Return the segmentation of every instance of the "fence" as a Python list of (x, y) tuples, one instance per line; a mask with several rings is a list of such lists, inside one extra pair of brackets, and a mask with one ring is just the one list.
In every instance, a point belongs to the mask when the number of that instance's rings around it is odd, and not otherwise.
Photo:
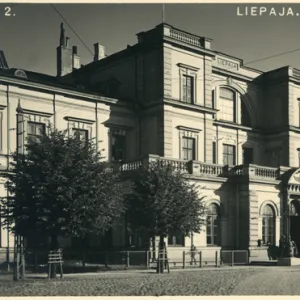
[[(63, 254), (64, 266), (64, 272), (82, 272), (83, 269), (90, 272), (96, 271), (113, 270), (140, 269), (157, 268), (157, 255), (150, 251), (90, 251), (86, 252), (70, 251), (64, 250)], [(242, 265), (247, 265), (249, 262), (248, 250), (225, 250), (217, 251), (207, 249), (193, 252), (188, 250), (185, 251), (168, 249), (168, 260), (170, 268), (195, 268), (214, 267)], [(26, 253), (26, 267), (28, 271), (43, 272), (47, 267), (47, 260), (48, 252), (30, 251)]]
[[(149, 251), (86, 251), (88, 252), (70, 251), (64, 250), (63, 252), (64, 268), (73, 272), (79, 271), (83, 268), (88, 271), (97, 271), (113, 269), (119, 270), (131, 268), (140, 268), (145, 269), (149, 267)], [(42, 251), (28, 251), (25, 258), (27, 269), (34, 271), (43, 271), (47, 266), (47, 258), (48, 252)]]

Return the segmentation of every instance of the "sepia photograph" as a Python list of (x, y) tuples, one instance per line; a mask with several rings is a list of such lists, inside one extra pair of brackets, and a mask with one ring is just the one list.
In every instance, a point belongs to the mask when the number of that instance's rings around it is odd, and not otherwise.
[(85, 3), (6, 3), (2, 1), (0, 7), (0, 296), (128, 296), (209, 296), (300, 295), (300, 3)]

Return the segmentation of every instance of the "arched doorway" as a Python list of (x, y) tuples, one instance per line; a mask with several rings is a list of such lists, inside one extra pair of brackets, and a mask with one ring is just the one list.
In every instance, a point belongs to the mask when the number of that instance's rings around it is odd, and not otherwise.
[(296, 244), (299, 253), (300, 247), (300, 168), (297, 169), (291, 169), (286, 172), (282, 177), (283, 188), (282, 190), (283, 200), (282, 204), (283, 204), (282, 210), (283, 214), (283, 234)]
[(290, 204), (290, 236), (292, 241), (294, 241), (297, 247), (297, 248), (299, 252), (300, 246), (300, 199), (296, 199), (298, 200), (292, 200)]

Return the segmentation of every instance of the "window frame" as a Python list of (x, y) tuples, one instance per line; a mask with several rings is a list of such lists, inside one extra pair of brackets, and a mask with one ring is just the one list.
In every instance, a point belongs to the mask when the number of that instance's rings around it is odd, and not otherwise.
[[(197, 74), (199, 70), (199, 68), (192, 66), (187, 65), (180, 63), (176, 64), (179, 68), (179, 80), (180, 78), (179, 87), (179, 101), (188, 104), (195, 104), (198, 102), (197, 99)], [(187, 101), (188, 97), (186, 96), (187, 94), (187, 87), (184, 94), (184, 85), (186, 88), (187, 84), (187, 78), (189, 78), (191, 87), (190, 88), (191, 91), (190, 94), (191, 101)], [(185, 99), (184, 97), (185, 94)]]
[[(210, 203), (208, 207), (208, 212), (206, 218), (206, 245), (211, 247), (216, 246), (220, 246), (221, 244), (221, 214), (220, 207), (218, 204), (214, 203)], [(213, 213), (211, 208), (213, 205), (216, 209), (216, 213)], [(211, 219), (210, 224), (209, 223), (209, 219), (210, 221)], [(210, 241), (209, 243), (209, 239), (210, 237)]]
[[(46, 125), (45, 123), (33, 121), (29, 120), (28, 122), (27, 120), (26, 128), (27, 126), (26, 131), (27, 135), (26, 136), (27, 140), (30, 140), (32, 137), (36, 142), (42, 136), (46, 133)], [(29, 129), (30, 125), (34, 125), (35, 127), (35, 132), (37, 131), (37, 127), (35, 126), (39, 125), (42, 126), (43, 130), (43, 133), (39, 134), (34, 133), (36, 134), (29, 133)]]
[[(268, 241), (269, 242), (273, 245), (275, 245), (276, 233), (276, 216), (275, 211), (272, 205), (268, 204), (267, 204), (263, 207), (262, 214), (262, 241), (263, 245), (267, 245)], [(268, 208), (270, 209), (270, 214), (265, 213), (265, 209)], [(270, 238), (271, 236), (271, 240), (270, 242)], [(266, 239), (267, 236), (267, 241)]]
[[(224, 143), (223, 146), (223, 165), (226, 165), (235, 166), (236, 164), (236, 146), (231, 144), (228, 144)], [(232, 150), (233, 154), (232, 153), (233, 160), (233, 164), (228, 164), (228, 155), (230, 155), (230, 153), (228, 153), (228, 150), (225, 154), (225, 149), (229, 149), (227, 148), (231, 147), (233, 151)], [(227, 164), (225, 162), (224, 156), (227, 155)]]
[[(75, 136), (76, 132), (84, 132), (85, 134), (85, 140), (83, 146), (84, 147), (86, 147), (88, 143), (89, 139), (89, 131), (88, 129), (78, 128), (72, 128), (72, 133), (75, 138)], [(83, 141), (80, 137), (80, 140), (83, 144)]]
[[(218, 102), (219, 109), (222, 105), (222, 99), (229, 101), (227, 100), (229, 100), (233, 102), (233, 109), (232, 113), (233, 117), (233, 120), (227, 120), (223, 118), (223, 112), (224, 111), (220, 110), (220, 116), (219, 120), (236, 124), (238, 123), (237, 109), (238, 105), (238, 93), (234, 90), (232, 88), (228, 87), (220, 86), (218, 92), (219, 104)], [(222, 91), (225, 91), (223, 90), (231, 92), (233, 96), (232, 98), (227, 97), (223, 95), (222, 96)]]
[(183, 138), (185, 137), (190, 138), (194, 138), (195, 142), (195, 150), (194, 155), (195, 159), (193, 160), (197, 161), (199, 158), (199, 145), (200, 135), (201, 129), (192, 128), (183, 126), (182, 127), (181, 125), (176, 127), (178, 130), (179, 136), (179, 149), (178, 147), (179, 153), (179, 159), (182, 159), (183, 161), (183, 152), (182, 148), (183, 144)]
[(188, 74), (183, 74), (182, 77), (182, 94), (181, 101), (188, 104), (194, 104), (195, 84), (194, 80), (195, 82), (194, 76), (192, 76)]
[[(168, 246), (171, 247), (185, 247), (185, 235), (183, 234), (178, 230), (174, 230), (169, 233), (168, 236)], [(177, 243), (177, 237), (180, 242), (181, 239), (181, 242)], [(174, 242), (175, 240), (175, 244)]]
[[(182, 139), (182, 147), (181, 151), (182, 151), (183, 160), (187, 160), (188, 161), (192, 160), (196, 160), (196, 139), (195, 137), (191, 137), (183, 136)], [(187, 151), (188, 154), (189, 152), (190, 150), (191, 152), (192, 159), (185, 159), (184, 156), (185, 151)], [(189, 142), (192, 142), (192, 146), (190, 149), (189, 145)], [(185, 141), (187, 142), (187, 146), (185, 146)], [(186, 155), (188, 156), (190, 155)]]
[[(109, 161), (114, 162), (121, 162), (126, 161), (126, 160), (128, 156), (128, 147), (127, 149), (128, 143), (128, 136), (126, 131), (122, 129), (118, 129), (114, 128), (109, 130)], [(114, 159), (114, 139), (117, 137), (121, 137), (124, 139), (123, 150), (123, 157), (120, 159)]]

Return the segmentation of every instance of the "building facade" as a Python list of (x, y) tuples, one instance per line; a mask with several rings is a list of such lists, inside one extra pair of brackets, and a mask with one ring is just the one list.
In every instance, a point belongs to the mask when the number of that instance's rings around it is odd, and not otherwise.
[[(38, 124), (52, 123), (57, 127), (83, 130), (87, 137), (103, 141), (101, 146), (108, 161), (121, 161), (122, 173), (130, 175), (139, 165), (158, 159), (174, 165), (185, 174), (186, 178), (201, 187), (201, 194), (208, 209), (207, 222), (201, 233), (186, 237), (174, 232), (166, 241), (169, 249), (189, 249), (193, 243), (198, 249), (209, 250), (232, 249), (249, 250), (251, 258), (266, 256), (267, 243), (278, 245), (281, 234), (289, 235), (300, 247), (300, 241), (297, 234), (300, 223), (298, 215), (298, 200), (300, 196), (300, 174), (299, 168), (300, 154), (300, 71), (289, 66), (267, 72), (263, 72), (244, 66), (242, 60), (212, 49), (212, 40), (180, 30), (164, 23), (148, 31), (137, 34), (138, 43), (112, 55), (106, 55), (104, 46), (96, 43), (94, 61), (82, 67), (76, 47), (71, 48), (62, 28), (60, 42), (57, 52), (57, 77), (52, 77), (25, 71), (7, 69), (3, 64), (0, 76), (1, 102), (1, 166), (4, 172), (8, 166), (10, 152), (15, 150), (19, 132), (30, 134), (36, 132)], [(124, 248), (129, 246), (139, 248), (156, 247), (128, 227), (124, 218), (110, 233), (110, 244), (112, 248)], [(12, 246), (7, 233), (3, 228), (1, 234), (1, 247)]]

